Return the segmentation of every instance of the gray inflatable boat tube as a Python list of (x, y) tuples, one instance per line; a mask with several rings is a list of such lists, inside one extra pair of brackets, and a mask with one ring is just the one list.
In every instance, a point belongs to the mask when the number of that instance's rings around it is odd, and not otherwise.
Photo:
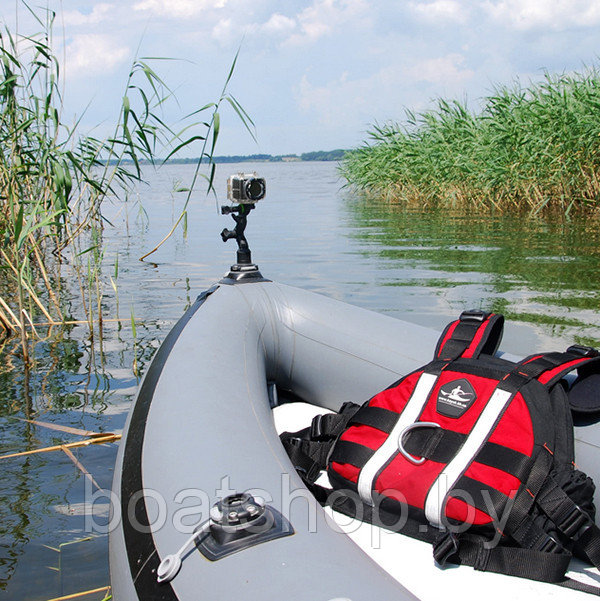
[[(376, 599), (413, 599), (412, 594), (362, 552), (331, 520), (304, 487), (282, 447), (274, 425), (272, 384), (310, 403), (336, 411), (344, 401), (362, 402), (408, 372), (429, 361), (439, 335), (435, 331), (359, 308), (303, 290), (269, 282), (232, 285), (221, 284), (201, 295), (168, 335), (146, 373), (126, 425), (116, 465), (113, 493), (120, 500), (113, 508), (109, 546), (111, 579), (115, 601), (204, 599), (208, 600), (369, 601)], [(198, 523), (208, 519), (211, 505), (232, 491), (252, 491), (289, 519), (295, 534), (243, 550), (217, 561), (209, 561), (192, 546), (184, 556), (180, 572), (169, 582), (157, 584), (156, 571), (162, 559), (180, 549)]]

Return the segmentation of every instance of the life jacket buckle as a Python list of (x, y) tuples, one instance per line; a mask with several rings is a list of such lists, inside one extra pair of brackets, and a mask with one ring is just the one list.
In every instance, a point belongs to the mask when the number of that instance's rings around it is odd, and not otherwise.
[(561, 520), (561, 523), (556, 524), (560, 531), (573, 540), (578, 540), (588, 530), (594, 525), (594, 523), (587, 513), (578, 505), (574, 503), (574, 506), (566, 517)]
[(319, 414), (313, 418), (311, 423), (310, 430), (310, 439), (318, 441), (322, 439), (323, 435), (323, 415)]
[(575, 344), (568, 347), (566, 352), (576, 354), (587, 358), (591, 358), (599, 356), (600, 354), (598, 350), (590, 346), (587, 346)]
[(332, 440), (337, 437), (338, 434), (337, 430), (342, 428), (336, 428), (336, 421), (343, 425), (338, 414), (317, 414), (312, 420), (310, 428), (310, 439), (319, 442)]
[(448, 532), (433, 544), (433, 555), (435, 562), (441, 566), (445, 565), (449, 558), (457, 552), (459, 548), (459, 542), (457, 537), (454, 533)]
[(460, 321), (475, 321), (481, 323), (488, 319), (491, 314), (492, 313), (481, 310), (472, 309), (468, 310), (462, 312), (459, 317)]
[(539, 552), (550, 553), (561, 553), (564, 551), (564, 547), (551, 535), (547, 534), (547, 537), (539, 547)]

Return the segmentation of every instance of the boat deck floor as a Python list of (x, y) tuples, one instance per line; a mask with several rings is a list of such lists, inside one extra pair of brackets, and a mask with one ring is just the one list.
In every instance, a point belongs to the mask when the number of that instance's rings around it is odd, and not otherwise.
[[(466, 566), (452, 566), (441, 569), (433, 562), (431, 545), (348, 517), (326, 508), (328, 513), (345, 533), (369, 556), (394, 578), (419, 598), (425, 601), (439, 601), (442, 590), (446, 599), (480, 600), (483, 593), (487, 601), (503, 600), (520, 601), (534, 598), (555, 599), (564, 601), (590, 599), (590, 595), (555, 585), (475, 570)], [(314, 415), (329, 411), (306, 403), (297, 402), (280, 405), (273, 410), (276, 428), (279, 433), (286, 431), (297, 431), (309, 425)], [(569, 577), (600, 587), (600, 572), (575, 559), (571, 563)], [(330, 486), (324, 472), (318, 482), (325, 486)]]

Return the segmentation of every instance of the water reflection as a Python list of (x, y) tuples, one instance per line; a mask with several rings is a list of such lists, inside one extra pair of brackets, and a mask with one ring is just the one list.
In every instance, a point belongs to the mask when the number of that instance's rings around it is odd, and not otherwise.
[[(98, 432), (121, 430), (137, 380), (131, 369), (133, 356), (131, 328), (105, 324), (103, 335), (91, 337), (87, 325), (82, 324), (53, 329), (36, 345), (32, 370), (23, 366), (16, 340), (6, 343), (0, 363), (0, 454), (34, 450), (81, 440), (81, 436), (40, 426), (23, 420), (44, 421), (62, 427)], [(85, 515), (76, 509), (85, 502), (85, 477), (64, 452), (58, 451), (0, 460), (0, 598), (42, 600), (108, 585), (107, 537), (90, 536), (85, 527)], [(110, 488), (117, 444), (71, 450), (77, 462), (83, 465), (101, 487)], [(137, 343), (137, 351), (142, 368), (147, 364), (156, 347), (156, 336), (150, 327), (141, 327)], [(100, 600), (103, 595), (89, 596)]]
[(380, 269), (393, 271), (400, 266), (405, 270), (395, 276), (390, 273), (383, 285), (422, 288), (446, 292), (452, 303), (457, 300), (460, 308), (467, 303), (502, 312), (511, 319), (540, 325), (554, 336), (586, 344), (598, 344), (600, 340), (599, 292), (600, 262), (600, 232), (596, 221), (580, 216), (569, 218), (526, 219), (512, 214), (479, 214), (475, 211), (421, 211), (404, 208), (384, 202), (368, 202), (355, 199), (348, 202), (349, 211), (359, 228), (354, 235), (364, 243), (363, 253), (380, 261)]

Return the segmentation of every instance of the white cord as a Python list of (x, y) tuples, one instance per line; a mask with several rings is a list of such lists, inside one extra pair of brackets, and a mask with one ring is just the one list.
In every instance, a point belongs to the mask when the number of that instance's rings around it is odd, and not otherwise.
[(167, 555), (161, 562), (157, 570), (157, 583), (168, 582), (176, 576), (182, 565), (182, 560), (181, 558), (188, 546), (199, 536), (207, 531), (209, 524), (209, 520), (201, 526), (199, 530), (195, 531), (192, 535), (181, 547), (175, 554)]

